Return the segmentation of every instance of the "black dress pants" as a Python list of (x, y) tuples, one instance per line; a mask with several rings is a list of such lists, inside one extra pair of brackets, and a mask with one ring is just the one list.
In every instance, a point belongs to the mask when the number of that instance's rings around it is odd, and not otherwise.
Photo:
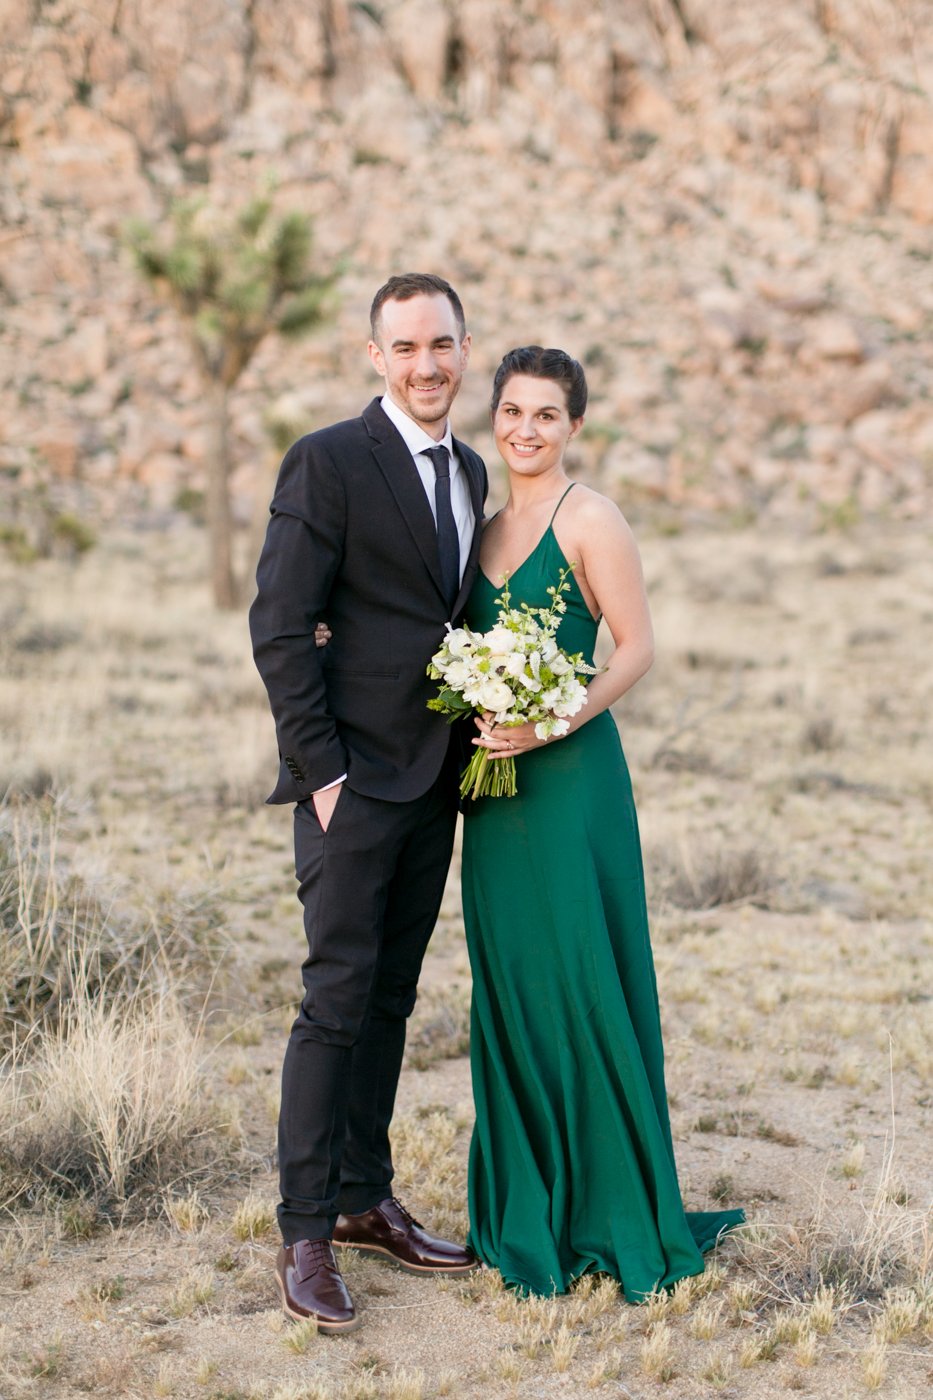
[(388, 1136), (404, 1049), (407, 1019), (414, 1007), (421, 964), (440, 907), (452, 850), (456, 817), (457, 767), (453, 745), (441, 774), (426, 794), (412, 801), (395, 803), (361, 795), (344, 786), (325, 834), (310, 800), (295, 808), (296, 871), (309, 951), (302, 968), (304, 996), (289, 1039), (284, 1062), (278, 1144), (281, 1198), (278, 1214), (284, 1242), (331, 1237), (337, 1213), (362, 1213), (389, 1196), (393, 1170)]

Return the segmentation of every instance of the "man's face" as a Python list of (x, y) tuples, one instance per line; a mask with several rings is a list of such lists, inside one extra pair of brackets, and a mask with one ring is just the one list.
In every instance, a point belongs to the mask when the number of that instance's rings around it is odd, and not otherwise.
[(462, 340), (452, 306), (446, 296), (420, 294), (405, 300), (388, 300), (381, 309), (378, 343), (370, 340), (368, 349), (372, 362), (385, 380), (388, 392), (393, 401), (433, 437), (442, 438), (450, 407), (458, 391), (469, 357), (471, 338), (468, 334)]

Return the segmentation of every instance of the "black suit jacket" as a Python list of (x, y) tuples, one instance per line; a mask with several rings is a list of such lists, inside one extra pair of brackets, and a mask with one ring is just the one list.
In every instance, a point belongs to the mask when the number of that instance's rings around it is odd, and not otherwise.
[[(447, 619), (460, 616), (476, 574), (487, 477), (482, 459), (456, 439), (455, 450), (468, 479), (476, 529), (454, 609), (444, 602), (434, 518), (412, 455), (375, 398), (361, 416), (305, 436), (290, 448), (283, 461), (271, 507), (271, 518), (257, 573), (258, 592), (249, 614), (256, 663), (267, 689), (276, 726), (281, 763), (278, 782), (268, 802), (297, 802), (346, 773), (351, 790), (392, 801), (411, 800), (425, 792), (440, 772), (451, 736), (445, 718), (425, 708), (437, 685), (426, 677), (426, 665), (442, 639)], [(320, 619), (328, 621), (334, 636), (325, 649), (314, 646), (314, 627)]]

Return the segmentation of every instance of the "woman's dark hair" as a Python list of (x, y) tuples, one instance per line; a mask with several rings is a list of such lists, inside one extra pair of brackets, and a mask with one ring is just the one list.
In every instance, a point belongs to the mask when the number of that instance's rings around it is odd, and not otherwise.
[(404, 301), (418, 295), (445, 295), (452, 307), (462, 341), (466, 334), (465, 316), (459, 296), (450, 284), (435, 274), (408, 273), (393, 276), (377, 291), (371, 305), (370, 318), (372, 339), (378, 344), (381, 330), (381, 310), (386, 301), (393, 300)]
[(524, 375), (556, 381), (564, 388), (570, 419), (582, 418), (586, 410), (588, 390), (584, 370), (579, 362), (560, 349), (532, 345), (513, 349), (504, 356), (495, 374), (491, 406), (493, 414), (497, 410), (505, 384), (514, 375)]

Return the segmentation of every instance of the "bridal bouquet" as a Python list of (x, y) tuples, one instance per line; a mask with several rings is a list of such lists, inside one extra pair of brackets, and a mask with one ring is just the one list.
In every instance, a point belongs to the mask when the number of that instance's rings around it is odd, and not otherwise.
[[(512, 607), (507, 575), (496, 601), (500, 608), (495, 626), (484, 633), (449, 626), (443, 646), (432, 656), (427, 675), (441, 683), (438, 694), (427, 702), (429, 708), (455, 719), (473, 710), (492, 715), (496, 724), (511, 727), (534, 722), (536, 736), (542, 740), (567, 733), (570, 718), (587, 702), (586, 687), (577, 676), (595, 674), (597, 669), (584, 663), (581, 653), (570, 655), (560, 649), (555, 639), (566, 605), (560, 595), (570, 587), (567, 579), (573, 565), (560, 571), (558, 584), (547, 589), (552, 599), (550, 608)], [(479, 746), (462, 776), (460, 792), (464, 796), (514, 796), (517, 791), (514, 757), (492, 759), (487, 749)]]

